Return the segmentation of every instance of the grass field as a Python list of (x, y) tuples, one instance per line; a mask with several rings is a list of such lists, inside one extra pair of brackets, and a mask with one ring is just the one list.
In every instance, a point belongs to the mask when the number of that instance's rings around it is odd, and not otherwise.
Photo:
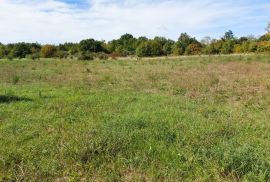
[(244, 56), (188, 57), (169, 59), (97, 61), (87, 62), (61, 60), (45, 60), (33, 61), (27, 60), (15, 61), (0, 60), (0, 181), (137, 181), (270, 181), (270, 55), (249, 55)]

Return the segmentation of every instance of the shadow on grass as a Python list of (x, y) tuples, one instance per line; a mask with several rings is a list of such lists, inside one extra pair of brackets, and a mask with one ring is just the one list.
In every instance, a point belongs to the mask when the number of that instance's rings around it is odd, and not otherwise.
[(33, 100), (28, 98), (22, 97), (21, 97), (10, 95), (0, 95), (0, 104), (3, 103), (10, 103), (15, 102), (28, 101), (28, 102)]

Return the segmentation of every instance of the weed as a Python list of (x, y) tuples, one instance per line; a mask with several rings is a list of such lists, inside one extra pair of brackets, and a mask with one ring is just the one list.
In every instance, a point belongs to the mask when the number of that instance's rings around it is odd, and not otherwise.
[(16, 75), (12, 77), (12, 82), (15, 86), (20, 80), (20, 76)]

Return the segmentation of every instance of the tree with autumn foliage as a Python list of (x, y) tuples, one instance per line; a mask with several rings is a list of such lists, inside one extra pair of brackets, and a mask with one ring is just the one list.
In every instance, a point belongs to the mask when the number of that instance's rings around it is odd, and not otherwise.
[(42, 46), (41, 51), (40, 50), (41, 57), (46, 58), (51, 58), (56, 56), (57, 52), (57, 47), (53, 45), (47, 45), (49, 44)]

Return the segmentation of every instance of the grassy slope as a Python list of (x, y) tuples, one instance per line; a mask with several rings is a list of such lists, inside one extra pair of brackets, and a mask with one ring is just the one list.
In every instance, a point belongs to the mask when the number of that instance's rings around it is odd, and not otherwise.
[(270, 181), (270, 78), (269, 56), (226, 57), (180, 58), (173, 60), (105, 61), (83, 62), (46, 60), (36, 61), (0, 61), (0, 179), (10, 179), (32, 181), (76, 180), (117, 181), (174, 181), (185, 180), (210, 181), (234, 181), (238, 180), (259, 181)]

